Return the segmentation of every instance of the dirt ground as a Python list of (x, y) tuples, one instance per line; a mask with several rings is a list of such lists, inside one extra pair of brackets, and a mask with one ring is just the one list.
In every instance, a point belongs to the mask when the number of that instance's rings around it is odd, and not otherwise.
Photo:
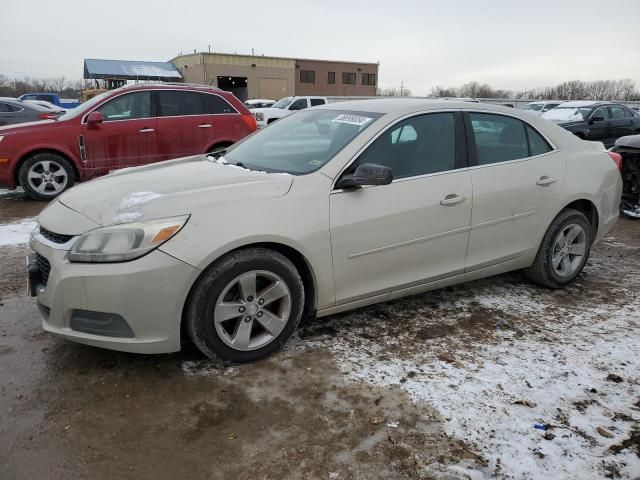
[[(544, 290), (527, 282), (516, 273), (357, 310), (305, 324), (283, 351), (256, 364), (228, 367), (206, 360), (191, 347), (177, 354), (149, 356), (118, 353), (70, 343), (43, 332), (34, 302), (24, 294), (24, 244), (0, 247), (0, 479), (134, 479), (442, 479), (533, 478), (640, 478), (640, 314), (640, 223), (621, 219), (611, 236), (595, 248), (585, 274), (573, 286), (557, 291)], [(0, 196), (0, 224), (36, 216), (43, 203), (25, 201), (19, 193)]]

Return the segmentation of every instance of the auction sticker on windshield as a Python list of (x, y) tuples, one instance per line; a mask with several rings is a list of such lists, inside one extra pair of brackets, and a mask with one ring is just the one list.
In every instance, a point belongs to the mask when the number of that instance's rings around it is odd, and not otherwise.
[(341, 123), (359, 126), (362, 126), (374, 119), (369, 117), (351, 114), (341, 114), (332, 120), (332, 122)]

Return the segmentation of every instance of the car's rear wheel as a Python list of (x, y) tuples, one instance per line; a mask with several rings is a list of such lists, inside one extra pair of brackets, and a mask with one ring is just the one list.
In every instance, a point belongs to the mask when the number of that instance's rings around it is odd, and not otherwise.
[(556, 217), (548, 229), (543, 239), (534, 263), (525, 273), (530, 279), (544, 286), (552, 288), (561, 288), (574, 280), (581, 273), (588, 258), (593, 240), (593, 232), (590, 224), (584, 213), (571, 209), (565, 209)]
[(229, 254), (204, 273), (193, 289), (185, 313), (186, 329), (193, 343), (206, 355), (211, 358), (216, 357), (228, 362), (239, 363), (254, 361), (272, 354), (284, 344), (294, 331), (302, 316), (305, 296), (303, 282), (295, 266), (280, 253), (265, 248), (250, 248)]
[(52, 153), (39, 153), (28, 158), (21, 166), (19, 172), (19, 182), (29, 197), (38, 200), (49, 200), (54, 198), (73, 185), (75, 180), (75, 173), (69, 161), (59, 155)]

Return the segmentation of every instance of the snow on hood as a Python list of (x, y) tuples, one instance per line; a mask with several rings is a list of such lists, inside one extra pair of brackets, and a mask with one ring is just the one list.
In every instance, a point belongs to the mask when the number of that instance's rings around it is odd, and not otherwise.
[(250, 170), (202, 156), (198, 156), (118, 171), (104, 177), (74, 187), (63, 194), (59, 199), (60, 203), (104, 226), (188, 214), (197, 208), (263, 199), (285, 195), (289, 190), (294, 177), (287, 174), (276, 174)]

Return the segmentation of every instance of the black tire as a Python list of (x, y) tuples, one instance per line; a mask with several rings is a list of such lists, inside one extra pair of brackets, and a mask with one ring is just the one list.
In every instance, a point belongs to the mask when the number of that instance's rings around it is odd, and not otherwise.
[[(21, 166), (18, 173), (18, 179), (26, 194), (31, 198), (37, 200), (50, 200), (56, 197), (73, 185), (75, 181), (75, 172), (70, 162), (63, 157), (54, 153), (44, 152), (30, 156)], [(31, 168), (41, 162), (51, 162), (52, 165), (57, 165), (63, 170), (66, 177), (66, 183), (59, 189), (52, 188), (44, 191), (40, 191), (36, 190), (28, 179), (28, 174)]]
[[(586, 217), (582, 212), (572, 209), (563, 209), (550, 225), (541, 243), (538, 253), (532, 266), (524, 271), (525, 275), (534, 282), (543, 286), (554, 289), (561, 288), (570, 283), (581, 273), (588, 259), (593, 239), (593, 233), (591, 225)], [(586, 250), (577, 269), (573, 274), (563, 277), (558, 275), (552, 265), (552, 257), (555, 239), (560, 233), (560, 232), (572, 224), (576, 224), (583, 228), (586, 235)]]
[[(280, 253), (264, 248), (249, 248), (230, 253), (212, 266), (200, 277), (192, 290), (185, 311), (186, 330), (191, 340), (202, 353), (210, 358), (217, 358), (228, 363), (243, 363), (255, 361), (267, 357), (281, 348), (290, 337), (302, 318), (305, 301), (305, 293), (302, 278), (292, 262)], [(214, 312), (218, 298), (232, 281), (242, 274), (254, 270), (260, 270), (274, 273), (286, 283), (291, 296), (291, 308), (288, 320), (283, 330), (267, 344), (258, 349), (246, 351), (234, 349), (222, 340), (214, 325)]]

